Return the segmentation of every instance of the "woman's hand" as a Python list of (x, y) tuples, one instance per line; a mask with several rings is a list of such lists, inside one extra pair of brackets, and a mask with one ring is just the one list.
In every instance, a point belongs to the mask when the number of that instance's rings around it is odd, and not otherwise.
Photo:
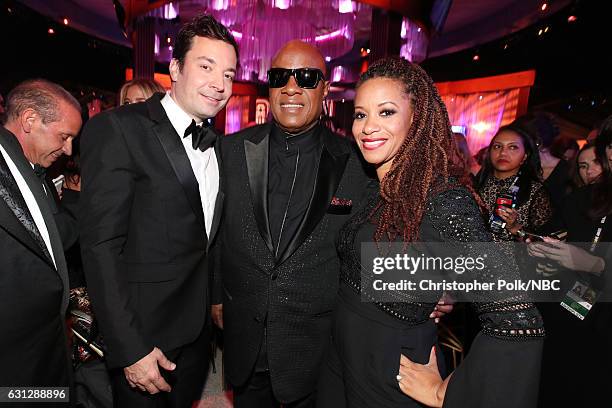
[(497, 213), (506, 223), (505, 227), (510, 233), (515, 234), (522, 226), (517, 223), (518, 217), (518, 212), (514, 209), (501, 206)]
[(548, 237), (544, 237), (544, 242), (536, 242), (528, 245), (528, 252), (531, 256), (550, 259), (556, 261), (562, 266), (571, 270), (588, 272), (596, 274), (600, 274), (605, 267), (605, 263), (603, 259), (594, 255), (583, 249), (573, 245)]
[(435, 347), (434, 345), (431, 350), (429, 361), (426, 365), (415, 363), (401, 354), (399, 372), (397, 378), (401, 391), (412, 398), (421, 403), (431, 407), (442, 407), (447, 386), (448, 380), (442, 380), (438, 368)]

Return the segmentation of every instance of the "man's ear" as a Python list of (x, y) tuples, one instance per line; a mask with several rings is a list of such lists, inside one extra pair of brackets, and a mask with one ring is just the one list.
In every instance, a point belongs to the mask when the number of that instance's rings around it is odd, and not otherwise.
[(36, 120), (40, 118), (39, 114), (32, 108), (28, 108), (23, 111), (19, 116), (19, 124), (22, 129), (25, 133), (31, 133), (33, 125)]
[(172, 82), (176, 82), (179, 74), (180, 72), (180, 64), (178, 60), (179, 59), (172, 58), (169, 65), (169, 72)]

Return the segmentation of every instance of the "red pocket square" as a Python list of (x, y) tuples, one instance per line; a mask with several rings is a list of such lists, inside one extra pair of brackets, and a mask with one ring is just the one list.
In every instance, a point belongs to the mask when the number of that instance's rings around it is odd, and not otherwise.
[(336, 206), (352, 206), (352, 201), (351, 199), (347, 199), (336, 197), (334, 196), (331, 201), (331, 205)]

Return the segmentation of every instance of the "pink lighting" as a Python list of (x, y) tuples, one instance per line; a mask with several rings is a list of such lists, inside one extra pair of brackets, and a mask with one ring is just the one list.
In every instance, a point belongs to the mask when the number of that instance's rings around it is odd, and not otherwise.
[[(191, 2), (200, 4), (219, 21), (229, 28), (236, 40), (240, 42), (240, 68), (236, 79), (248, 81), (266, 81), (266, 71), (270, 68), (270, 62), (282, 45), (291, 40), (298, 39), (318, 46), (322, 54), (332, 60), (345, 54), (353, 48), (355, 16), (356, 12), (370, 13), (371, 7), (348, 0), (277, 0), (188, 0)], [(341, 13), (339, 9), (341, 5), (343, 11), (352, 8), (353, 12)]]
[(338, 37), (345, 34), (346, 30), (346, 28), (342, 28), (340, 29), (326, 34), (320, 35), (315, 37), (315, 41), (318, 42), (324, 41)]
[(350, 0), (339, 0), (338, 5), (338, 9), (340, 13), (352, 13), (353, 11), (353, 2)]
[(289, 0), (273, 0), (273, 6), (276, 8), (283, 10), (285, 10), (289, 8), (291, 4), (291, 1)]
[(424, 60), (427, 55), (427, 51), (429, 43), (429, 39), (428, 38), (421, 28), (414, 23), (409, 18), (404, 17), (402, 22), (401, 31), (402, 45), (400, 51), (400, 56), (411, 62), (419, 62)]
[(228, 5), (228, 0), (212, 0), (211, 3), (211, 8), (214, 10), (223, 10), (227, 9)]

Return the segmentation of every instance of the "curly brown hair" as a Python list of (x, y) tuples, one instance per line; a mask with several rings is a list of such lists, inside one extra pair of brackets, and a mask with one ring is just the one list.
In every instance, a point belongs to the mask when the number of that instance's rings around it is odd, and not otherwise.
[(446, 108), (431, 78), (420, 66), (396, 57), (387, 57), (372, 63), (357, 83), (356, 90), (368, 80), (376, 78), (386, 78), (396, 80), (403, 88), (405, 94), (409, 96), (413, 109), (413, 118), (407, 136), (393, 159), (391, 167), (381, 181), (380, 189), (381, 201), (372, 214), (379, 214), (374, 240), (379, 241), (384, 238), (394, 242), (400, 236), (406, 244), (418, 239), (419, 228), (429, 199), (432, 195), (444, 190), (462, 185), (470, 191), (481, 206), (481, 202), (474, 190), (469, 177), (461, 163), (461, 157), (453, 135)]

